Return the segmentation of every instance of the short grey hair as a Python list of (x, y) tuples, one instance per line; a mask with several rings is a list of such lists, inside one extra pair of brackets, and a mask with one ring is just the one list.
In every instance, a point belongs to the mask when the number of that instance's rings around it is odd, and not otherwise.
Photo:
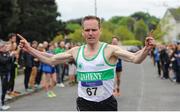
[(0, 47), (5, 45), (7, 42), (0, 39)]
[(83, 28), (84, 26), (84, 22), (87, 20), (96, 20), (98, 23), (98, 27), (101, 28), (101, 21), (99, 17), (95, 16), (94, 16), (88, 15), (90, 16), (86, 16), (82, 19), (81, 24)]

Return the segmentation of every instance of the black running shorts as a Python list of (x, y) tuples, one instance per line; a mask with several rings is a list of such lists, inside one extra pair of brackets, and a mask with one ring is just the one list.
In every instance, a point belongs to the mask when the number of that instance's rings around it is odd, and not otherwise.
[(115, 99), (113, 95), (111, 96), (105, 100), (104, 100), (100, 102), (89, 101), (81, 97), (78, 97), (76, 101), (77, 105), (77, 110), (80, 111), (117, 111), (117, 100)]

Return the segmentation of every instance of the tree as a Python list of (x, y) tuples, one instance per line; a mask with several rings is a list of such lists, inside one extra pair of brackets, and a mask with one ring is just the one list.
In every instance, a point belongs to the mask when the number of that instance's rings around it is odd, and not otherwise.
[(149, 13), (145, 13), (140, 11), (141, 12), (136, 12), (130, 16), (133, 17), (135, 19), (137, 20), (135, 21), (138, 21), (142, 19), (143, 21), (144, 19), (145, 24), (150, 16)]
[(57, 33), (57, 34), (54, 38), (52, 42), (59, 42), (63, 40), (64, 40), (63, 35), (59, 33)]
[(17, 27), (19, 27), (18, 25), (20, 21), (19, 20), (19, 12), (20, 10), (17, 3), (17, 0), (1, 0), (0, 3), (0, 34), (1, 38), (5, 39), (9, 33), (16, 32), (17, 32)]
[(82, 18), (77, 18), (79, 19), (71, 19), (66, 22), (67, 24), (70, 23), (75, 23), (81, 25)]
[(74, 31), (75, 32), (68, 35), (69, 39), (73, 40), (71, 41), (73, 42), (77, 42), (84, 43), (84, 38), (82, 36), (81, 29), (78, 29)]
[(29, 41), (36, 40), (41, 41), (46, 40), (50, 41), (55, 36), (58, 31), (63, 29), (62, 26), (63, 26), (61, 21), (57, 21), (57, 17), (61, 15), (58, 13), (57, 12), (57, 6), (55, 2), (55, 0), (18, 0), (18, 3), (20, 7), (20, 17), (19, 32), (23, 34)]
[(180, 33), (177, 38), (179, 41), (180, 39)]
[(131, 17), (123, 17), (123, 18), (119, 20), (118, 25), (122, 25), (127, 27), (129, 31), (133, 32), (134, 31), (134, 27), (135, 19)]
[(155, 29), (160, 20), (154, 16), (152, 16), (148, 13), (141, 12), (137, 12), (131, 15), (131, 17), (132, 17), (137, 21), (141, 20), (141, 19), (146, 23), (144, 24), (148, 25), (149, 30)]
[(119, 26), (117, 24), (113, 24), (113, 23), (109, 21), (106, 21), (102, 23), (102, 29), (106, 29), (110, 31), (110, 32), (114, 32), (114, 30)]
[(156, 18), (155, 16), (151, 16), (148, 21), (148, 24), (149, 30), (153, 30), (156, 29), (157, 26), (160, 20), (161, 19)]
[(111, 42), (113, 34), (112, 33), (112, 32), (105, 28), (101, 30), (103, 31), (102, 32), (101, 36), (100, 41), (107, 42), (107, 43)]
[(109, 23), (110, 22), (114, 24), (117, 24), (119, 21), (120, 20), (123, 18), (120, 16), (113, 16), (113, 17), (109, 19)]
[(81, 29), (81, 26), (77, 23), (67, 23), (66, 28), (67, 29), (71, 31), (72, 32), (73, 32), (78, 29)]
[(160, 42), (164, 40), (162, 38), (165, 34), (166, 33), (162, 31), (160, 25), (161, 24), (159, 24), (156, 29), (155, 29), (153, 33), (153, 38), (154, 36), (155, 40), (160, 41)]
[(128, 40), (134, 40), (135, 38), (133, 33), (129, 31), (127, 27), (125, 26), (121, 26), (115, 30), (114, 33), (115, 35), (119, 36), (121, 41)]
[(148, 30), (148, 28), (144, 21), (142, 19), (138, 21), (135, 23), (135, 33), (134, 31), (136, 39), (144, 42), (144, 40), (147, 34)]

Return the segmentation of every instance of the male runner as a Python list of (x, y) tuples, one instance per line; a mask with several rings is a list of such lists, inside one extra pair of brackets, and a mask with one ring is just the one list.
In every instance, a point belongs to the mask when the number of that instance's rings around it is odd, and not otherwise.
[(31, 47), (26, 40), (19, 34), (17, 35), (21, 38), (20, 45), (23, 49), (39, 59), (41, 61), (53, 65), (61, 63), (65, 60), (75, 59), (77, 64), (77, 76), (79, 81), (78, 88), (77, 109), (81, 111), (94, 111), (92, 110), (101, 111), (105, 110), (110, 111), (117, 111), (117, 102), (113, 95), (114, 81), (114, 77), (115, 75), (114, 70), (118, 57), (125, 61), (139, 64), (145, 59), (148, 54), (148, 52), (152, 49), (154, 45), (154, 41), (153, 37), (147, 37), (145, 41), (145, 47), (140, 51), (136, 54), (124, 50), (117, 46), (104, 43), (99, 41), (101, 33), (101, 23), (99, 18), (95, 16), (85, 16), (82, 21), (82, 35), (86, 41), (86, 45), (78, 46), (71, 49), (63, 53), (58, 54), (54, 55), (51, 55), (47, 53), (43, 53)]

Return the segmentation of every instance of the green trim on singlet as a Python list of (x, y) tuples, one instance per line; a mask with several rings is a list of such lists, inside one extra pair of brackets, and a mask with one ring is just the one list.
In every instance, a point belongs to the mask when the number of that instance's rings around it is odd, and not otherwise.
[(78, 50), (77, 56), (76, 59), (76, 64), (78, 61), (79, 53), (81, 49), (81, 45)]
[(107, 70), (95, 72), (81, 72), (77, 71), (77, 79), (80, 81), (90, 81), (105, 80), (109, 80), (114, 78), (114, 69), (109, 69)]
[(104, 43), (101, 43), (101, 45), (99, 49), (97, 54), (91, 58), (86, 58), (84, 54), (84, 52), (85, 44), (83, 47), (82, 52), (83, 58), (87, 61), (91, 61), (95, 59), (98, 55), (101, 50)]
[(115, 64), (110, 64), (107, 60), (105, 56), (105, 54), (104, 50), (107, 46), (108, 45), (107, 43), (103, 49), (103, 57), (105, 61), (106, 64), (113, 67), (117, 65)]

